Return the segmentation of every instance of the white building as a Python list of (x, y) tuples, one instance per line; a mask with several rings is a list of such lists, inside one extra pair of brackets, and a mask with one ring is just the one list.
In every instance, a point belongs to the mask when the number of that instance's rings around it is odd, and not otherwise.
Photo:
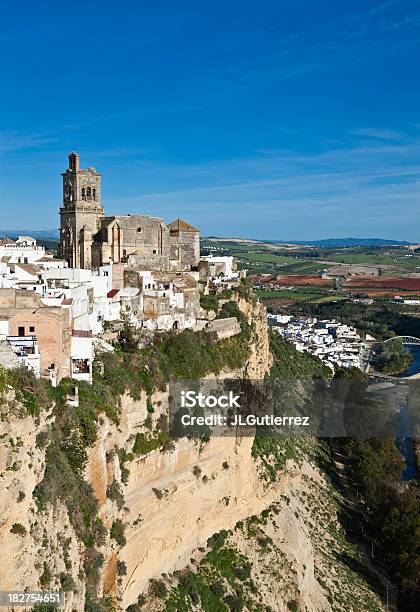
[(45, 256), (45, 248), (42, 246), (37, 246), (36, 240), (30, 237), (20, 235), (16, 241), (9, 239), (0, 239), (0, 261), (7, 263), (21, 263), (30, 264), (35, 262)]
[(92, 381), (92, 367), (94, 355), (92, 337), (92, 331), (73, 329), (71, 341), (71, 377), (77, 380), (82, 380), (91, 383)]
[(36, 377), (40, 378), (40, 356), (38, 342), (36, 336), (7, 336), (6, 339), (17, 356), (20, 366), (24, 367), (33, 372)]

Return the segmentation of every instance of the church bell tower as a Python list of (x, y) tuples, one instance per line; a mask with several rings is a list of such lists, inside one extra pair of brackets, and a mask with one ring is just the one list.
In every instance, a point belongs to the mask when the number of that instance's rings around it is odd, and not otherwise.
[(90, 167), (86, 170), (80, 168), (80, 156), (74, 151), (69, 154), (69, 166), (63, 175), (63, 204), (60, 210), (60, 246), (61, 256), (71, 268), (79, 268), (92, 269), (92, 249), (93, 237), (99, 229), (100, 221), (104, 215), (104, 211), (101, 205), (101, 174), (97, 173), (94, 167)]

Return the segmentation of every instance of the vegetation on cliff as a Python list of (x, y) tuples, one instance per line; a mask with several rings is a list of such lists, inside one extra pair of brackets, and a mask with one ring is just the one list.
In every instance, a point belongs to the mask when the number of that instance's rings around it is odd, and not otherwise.
[[(256, 612), (270, 612), (281, 608), (296, 612), (307, 608), (310, 602), (313, 609), (331, 609), (344, 612), (355, 609), (368, 612), (378, 612), (383, 609), (376, 593), (381, 587), (376, 576), (365, 566), (363, 556), (357, 548), (348, 541), (340, 519), (345, 510), (342, 497), (325, 478), (316, 478), (303, 474), (300, 485), (283, 488), (279, 492), (278, 499), (259, 514), (250, 516), (236, 523), (233, 529), (220, 531), (207, 539), (207, 546), (195, 551), (187, 567), (170, 575), (162, 574), (161, 578), (150, 581), (147, 594), (139, 596), (139, 602), (127, 607), (127, 612), (137, 612), (150, 609), (168, 612), (184, 612), (198, 610), (205, 612), (251, 611)], [(333, 477), (337, 477), (331, 453), (326, 443), (316, 443), (318, 458)], [(311, 462), (316, 461), (315, 455), (308, 454)], [(300, 543), (291, 548), (290, 541)]]
[[(5, 397), (8, 389), (12, 388), (14, 392), (14, 398), (7, 401), (8, 409), (17, 414), (17, 416), (27, 414), (33, 416), (37, 416), (42, 410), (51, 406), (51, 402), (47, 392), (47, 387), (43, 382), (35, 378), (35, 376), (25, 368), (20, 368), (12, 370), (7, 369), (0, 366), (0, 400)], [(24, 414), (21, 413), (23, 407)]]
[(34, 489), (34, 497), (39, 510), (44, 511), (49, 504), (55, 505), (58, 500), (65, 504), (70, 521), (78, 537), (84, 543), (84, 556), (83, 563), (86, 586), (86, 602), (85, 609), (90, 612), (97, 612), (108, 609), (107, 600), (97, 600), (96, 588), (99, 577), (99, 572), (104, 560), (103, 555), (96, 549), (106, 542), (106, 530), (102, 522), (98, 517), (98, 502), (90, 485), (83, 479), (87, 461), (87, 450), (96, 440), (99, 415), (105, 411), (112, 418), (116, 418), (116, 412), (107, 402), (110, 398), (103, 388), (92, 387), (86, 383), (79, 384), (79, 406), (69, 409), (65, 398), (71, 392), (74, 382), (64, 379), (57, 388), (48, 387), (48, 391), (54, 406), (53, 411), (54, 421), (42, 439), (42, 444), (45, 448), (45, 470), (43, 479)]
[(374, 550), (374, 559), (382, 564), (398, 587), (399, 603), (402, 609), (409, 611), (417, 610), (420, 597), (420, 493), (418, 483), (413, 481), (401, 487), (401, 477), (403, 462), (393, 438), (359, 439), (353, 438), (343, 440), (341, 446), (349, 468), (354, 485), (366, 501), (366, 510), (363, 514), (363, 520)]
[(274, 378), (284, 380), (298, 380), (318, 378), (330, 378), (332, 375), (331, 370), (326, 366), (315, 356), (307, 352), (298, 352), (293, 345), (282, 337), (270, 331), (269, 340), (270, 338), (270, 349), (273, 356), (273, 365), (269, 374), (270, 378)]
[[(141, 349), (130, 328), (125, 326), (115, 353), (104, 353), (95, 361), (93, 385), (78, 381), (79, 405), (70, 407), (66, 399), (73, 394), (74, 381), (64, 378), (56, 389), (44, 381), (39, 381), (25, 369), (11, 371), (0, 367), (0, 397), (13, 388), (15, 399), (7, 398), (8, 411), (18, 416), (30, 415), (36, 417), (44, 410), (53, 418), (47, 428), (38, 434), (36, 442), (38, 447), (45, 450), (45, 469), (42, 481), (36, 487), (33, 494), (40, 513), (60, 501), (66, 506), (71, 524), (84, 547), (84, 576), (86, 584), (86, 600), (85, 609), (89, 612), (97, 612), (109, 609), (110, 601), (96, 598), (100, 569), (105, 559), (98, 549), (106, 542), (107, 532), (98, 515), (98, 502), (91, 487), (84, 478), (87, 461), (87, 451), (96, 441), (101, 414), (105, 414), (118, 425), (120, 398), (127, 392), (135, 399), (139, 399), (142, 392), (148, 395), (148, 413), (155, 411), (149, 399), (155, 389), (164, 388), (169, 381), (177, 379), (200, 379), (210, 372), (218, 373), (223, 370), (243, 367), (247, 361), (253, 329), (235, 303), (227, 302), (218, 308), (218, 317), (237, 316), (242, 331), (234, 337), (219, 341), (212, 334), (187, 330), (180, 333), (174, 332), (157, 336), (152, 344)], [(134, 440), (133, 454), (142, 454), (160, 446), (169, 444), (169, 437), (160, 421), (154, 437), (139, 433)], [(109, 534), (119, 545), (124, 546), (124, 524), (116, 518)], [(121, 507), (124, 501), (118, 483), (114, 482), (107, 488), (107, 497)], [(124, 451), (121, 455), (122, 476), (128, 476), (124, 463), (133, 455)], [(60, 579), (51, 575), (50, 583)]]
[(217, 314), (222, 318), (235, 316), (240, 324), (241, 332), (233, 337), (218, 341), (214, 335), (205, 331), (197, 332), (186, 330), (180, 333), (171, 332), (157, 336), (151, 345), (141, 348), (127, 325), (120, 336), (120, 348), (114, 353), (105, 353), (99, 358), (103, 365), (103, 373), (95, 372), (95, 382), (104, 384), (110, 388), (115, 397), (128, 391), (134, 398), (138, 398), (143, 389), (149, 396), (154, 388), (161, 389), (171, 380), (197, 380), (204, 377), (209, 373), (218, 373), (226, 369), (237, 369), (245, 366), (249, 353), (249, 344), (252, 338), (253, 329), (235, 302), (225, 302)]
[[(270, 349), (274, 359), (268, 378), (274, 381), (278, 381), (282, 386), (280, 390), (283, 402), (287, 409), (287, 415), (293, 414), (293, 408), (301, 406), (305, 398), (305, 391), (304, 382), (319, 378), (330, 378), (332, 374), (330, 369), (323, 364), (318, 358), (306, 352), (301, 353), (289, 342), (271, 331), (269, 335)], [(252, 454), (260, 463), (262, 476), (270, 482), (276, 482), (280, 471), (285, 469), (288, 459), (298, 464), (303, 456), (307, 455), (313, 445), (306, 435), (293, 437), (291, 433), (286, 433), (275, 427), (257, 426), (256, 433), (252, 448)]]

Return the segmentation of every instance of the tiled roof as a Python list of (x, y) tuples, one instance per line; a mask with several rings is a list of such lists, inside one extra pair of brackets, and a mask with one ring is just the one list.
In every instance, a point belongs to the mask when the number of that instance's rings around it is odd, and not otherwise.
[(197, 283), (194, 278), (189, 275), (183, 275), (182, 277), (177, 279), (173, 282), (174, 286), (178, 287), (179, 288), (193, 288), (197, 287)]
[(199, 230), (183, 220), (178, 218), (178, 219), (174, 220), (169, 226), (170, 230), (175, 231), (182, 231), (199, 232)]
[(33, 264), (17, 263), (14, 265), (20, 268), (30, 274), (36, 276), (40, 273), (40, 268)]
[(72, 330), (72, 336), (74, 337), (87, 338), (91, 338), (92, 336), (92, 331), (90, 330)]

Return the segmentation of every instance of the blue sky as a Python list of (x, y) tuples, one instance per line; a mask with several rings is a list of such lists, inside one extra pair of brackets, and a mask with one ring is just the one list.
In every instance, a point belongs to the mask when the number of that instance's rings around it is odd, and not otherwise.
[(103, 175), (103, 199), (107, 214), (141, 213), (162, 216), (169, 222), (179, 215), (200, 227), (204, 235), (242, 236), (263, 239), (312, 239), (328, 237), (373, 236), (420, 241), (420, 0), (394, 1), (237, 1), (187, 2), (180, 0), (146, 0), (40, 2), (3, 2), (0, 29), (1, 72), (0, 119), (0, 228), (50, 229), (58, 227), (57, 210), (61, 200), (61, 172), (66, 169), (68, 152), (76, 147), (84, 167), (94, 165)]

